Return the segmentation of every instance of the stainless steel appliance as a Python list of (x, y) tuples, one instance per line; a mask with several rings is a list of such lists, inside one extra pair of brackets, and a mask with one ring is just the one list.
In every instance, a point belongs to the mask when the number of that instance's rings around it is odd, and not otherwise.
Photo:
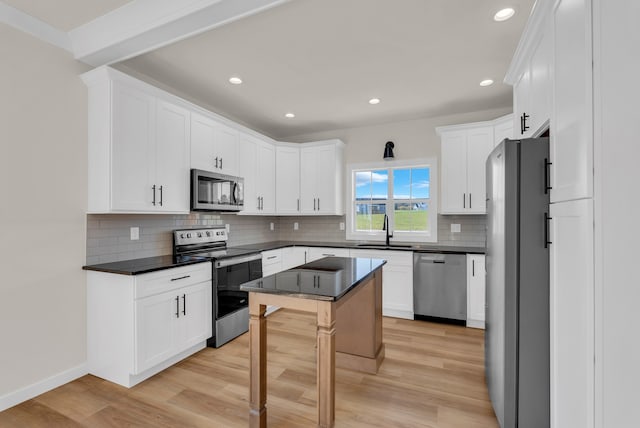
[(497, 146), (489, 156), (487, 162), (487, 242), (486, 255), (487, 271), (486, 294), (485, 369), (490, 398), (501, 428), (544, 428), (550, 426), (549, 370), (550, 358), (549, 313), (549, 282), (548, 221), (549, 204), (548, 169), (549, 146), (547, 137), (537, 139), (505, 140)]
[(183, 256), (188, 255), (193, 256), (206, 257), (212, 260), (212, 299), (213, 336), (207, 342), (208, 346), (218, 347), (247, 331), (249, 322), (248, 299), (247, 292), (240, 290), (240, 284), (262, 277), (262, 254), (256, 250), (238, 249), (229, 248), (225, 245), (228, 238), (226, 228), (222, 226), (209, 228), (178, 230), (173, 231), (174, 241), (174, 254)]
[(242, 178), (196, 169), (191, 169), (191, 211), (239, 211), (243, 209), (244, 201), (244, 181)]
[(414, 257), (414, 318), (419, 319), (441, 320), (461, 324), (466, 323), (467, 288), (466, 281), (466, 254), (447, 254), (421, 253), (415, 252)]

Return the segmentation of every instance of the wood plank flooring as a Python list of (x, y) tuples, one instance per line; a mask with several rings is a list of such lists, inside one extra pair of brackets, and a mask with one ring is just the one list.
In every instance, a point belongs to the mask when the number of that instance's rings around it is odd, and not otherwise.
[[(494, 428), (498, 426), (489, 399), (484, 379), (483, 354), (483, 331), (464, 327), (385, 318), (383, 322), (386, 356), (377, 376), (336, 368), (336, 427)], [(248, 333), (219, 349), (207, 348), (134, 387), (128, 389), (89, 375), (0, 413), (0, 427), (36, 428), (43, 427), (248, 427), (248, 368), (249, 362)], [(280, 310), (268, 316), (268, 427), (310, 427), (314, 425), (316, 408), (315, 319), (312, 314), (289, 310)]]

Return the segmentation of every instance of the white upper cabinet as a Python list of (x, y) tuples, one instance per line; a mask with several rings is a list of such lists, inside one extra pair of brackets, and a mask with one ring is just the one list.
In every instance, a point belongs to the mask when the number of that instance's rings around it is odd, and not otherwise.
[(282, 143), (276, 149), (276, 157), (277, 173), (276, 178), (277, 200), (277, 213), (284, 215), (344, 215), (344, 163), (343, 158), (344, 144), (339, 140), (327, 140), (309, 143), (297, 144)]
[(109, 68), (99, 68), (82, 76), (89, 89), (88, 200), (88, 211), (96, 213), (123, 212), (164, 213), (189, 213), (189, 174), (190, 110), (178, 99), (164, 94), (155, 88)]
[(271, 144), (248, 134), (240, 133), (239, 138), (239, 158), (243, 160), (239, 164), (239, 176), (244, 178), (244, 208), (239, 214), (244, 215), (271, 214), (275, 214), (275, 147)]
[(344, 214), (343, 187), (343, 143), (338, 140), (331, 140), (314, 144), (303, 145), (301, 149), (301, 192), (300, 196), (301, 204), (301, 210), (303, 214), (317, 214), (340, 215)]
[(191, 167), (197, 169), (215, 172), (230, 175), (238, 175), (239, 131), (223, 124), (206, 115), (198, 113), (193, 113), (191, 123)]
[(513, 119), (513, 114), (510, 114), (494, 120), (494, 147), (501, 143), (505, 139), (511, 139), (515, 138), (514, 136)]
[(486, 214), (486, 178), (485, 165), (487, 157), (494, 147), (493, 124), (489, 121), (475, 124), (461, 125), (436, 128), (441, 138), (442, 187), (442, 214)]
[(278, 214), (298, 214), (300, 211), (300, 149), (298, 144), (293, 144), (289, 145), (276, 146), (276, 210)]
[(593, 197), (593, 142), (592, 109), (592, 69), (591, 14), (590, 8), (591, 0), (562, 0), (556, 2), (552, 12), (554, 52), (553, 118), (554, 128), (550, 139), (551, 173), (551, 202), (565, 201)]

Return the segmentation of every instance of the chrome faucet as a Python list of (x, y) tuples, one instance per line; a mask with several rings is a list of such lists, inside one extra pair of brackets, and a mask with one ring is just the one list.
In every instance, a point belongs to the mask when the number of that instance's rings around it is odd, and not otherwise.
[(393, 234), (390, 234), (389, 227), (389, 223), (388, 225), (389, 220), (387, 214), (384, 214), (383, 222), (383, 226), (382, 230), (385, 230), (386, 232), (386, 246), (389, 246), (390, 244), (390, 238), (394, 237), (393, 236)]

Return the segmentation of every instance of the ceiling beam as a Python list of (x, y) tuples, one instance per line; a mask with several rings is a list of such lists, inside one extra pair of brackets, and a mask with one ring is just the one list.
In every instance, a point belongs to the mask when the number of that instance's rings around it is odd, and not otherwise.
[(96, 67), (122, 61), (242, 18), (285, 3), (291, 0), (136, 0), (69, 32), (73, 54), (76, 59)]

